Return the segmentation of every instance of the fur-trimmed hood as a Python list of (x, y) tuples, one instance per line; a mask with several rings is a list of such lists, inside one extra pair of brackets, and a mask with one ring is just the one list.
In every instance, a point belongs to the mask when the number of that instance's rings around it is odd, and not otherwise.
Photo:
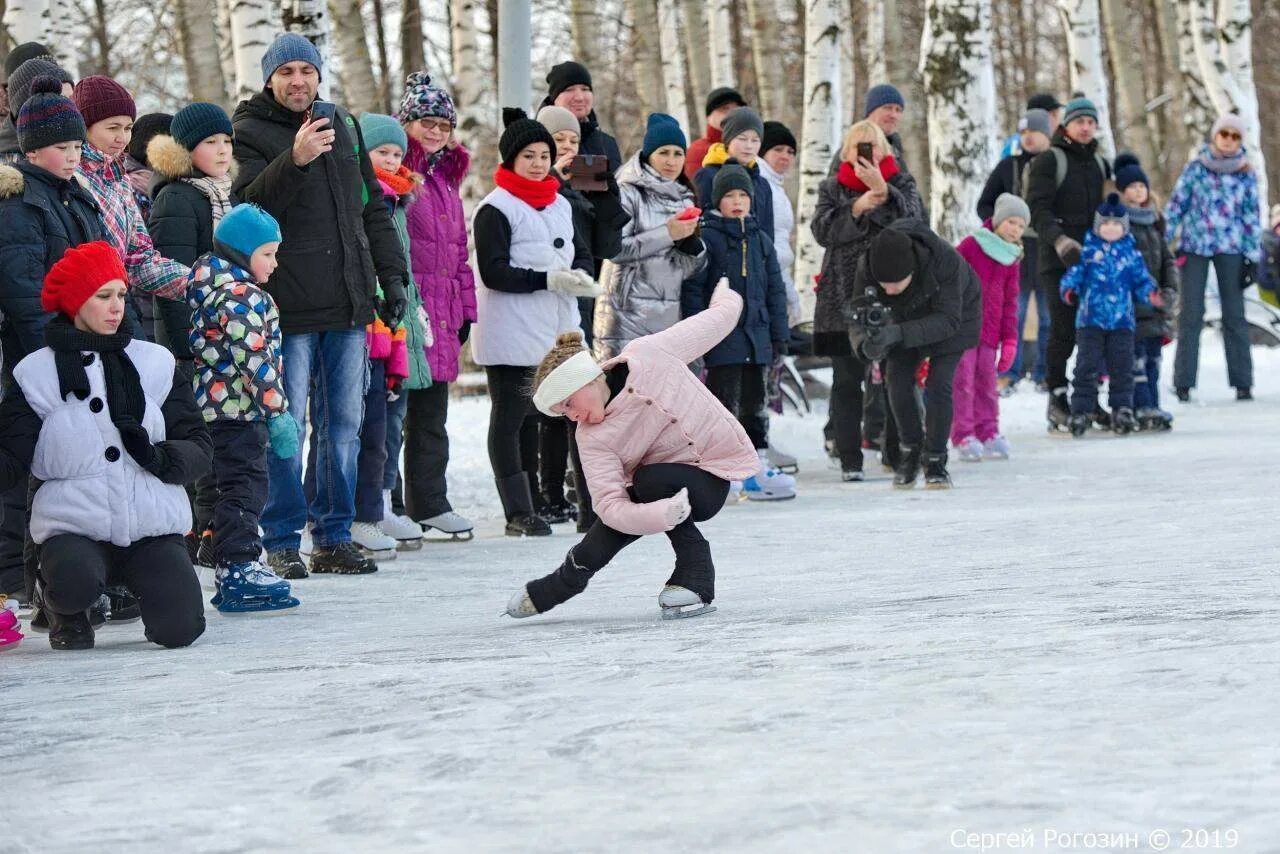
[[(152, 197), (165, 185), (181, 179), (199, 177), (193, 163), (190, 151), (170, 135), (158, 133), (148, 144), (146, 153), (148, 162), (154, 173), (152, 188)], [(238, 163), (233, 158), (230, 173), (233, 179), (238, 171)]]

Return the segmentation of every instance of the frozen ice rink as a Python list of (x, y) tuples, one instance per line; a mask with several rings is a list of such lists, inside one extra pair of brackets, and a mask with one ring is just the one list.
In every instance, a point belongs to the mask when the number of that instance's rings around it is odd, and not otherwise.
[[(231, 619), (210, 610), (207, 634), (191, 649), (168, 652), (144, 643), (140, 624), (101, 630), (96, 652), (53, 654), (38, 633), (0, 659), (0, 741), (6, 757), (5, 852), (668, 852), (942, 852), (968, 849), (965, 834), (1031, 832), (1032, 850), (1152, 850), (1150, 832), (1168, 831), (1171, 850), (1185, 850), (1183, 828), (1238, 832), (1235, 851), (1280, 852), (1280, 593), (1277, 462), (1280, 458), (1280, 354), (1257, 350), (1258, 402), (1237, 405), (1225, 385), (1220, 339), (1206, 334), (1198, 401), (1181, 407), (1162, 389), (1178, 420), (1172, 434), (1051, 439), (1041, 425), (1045, 397), (1024, 389), (1005, 405), (1013, 461), (952, 466), (953, 492), (895, 492), (871, 460), (872, 481), (843, 485), (821, 455), (821, 415), (775, 421), (775, 440), (803, 458), (798, 500), (734, 506), (705, 526), (719, 567), (716, 615), (662, 623), (655, 604), (671, 558), (663, 537), (627, 549), (581, 596), (548, 615), (517, 623), (499, 615), (519, 584), (554, 567), (577, 538), (566, 525), (549, 538), (519, 541), (503, 537), (483, 447), (486, 404), (460, 401), (453, 409), (455, 504), (483, 520), (473, 543), (431, 545), (363, 578), (313, 578), (294, 585), (303, 607), (288, 616)], [(1052, 847), (1046, 834), (1136, 834), (1138, 847)]]

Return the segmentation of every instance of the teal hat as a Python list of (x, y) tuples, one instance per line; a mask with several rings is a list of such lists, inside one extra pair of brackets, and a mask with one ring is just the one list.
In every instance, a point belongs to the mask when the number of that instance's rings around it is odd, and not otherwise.
[(373, 113), (364, 113), (360, 119), (360, 127), (366, 150), (371, 151), (383, 145), (393, 144), (399, 147), (403, 153), (408, 151), (408, 141), (406, 132), (397, 120), (389, 115)]

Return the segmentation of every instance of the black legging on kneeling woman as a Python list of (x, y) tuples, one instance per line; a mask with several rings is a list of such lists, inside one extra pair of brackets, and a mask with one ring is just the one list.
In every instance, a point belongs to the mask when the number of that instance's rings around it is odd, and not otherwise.
[[(709, 543), (694, 524), (714, 517), (724, 505), (729, 489), (729, 482), (693, 465), (663, 463), (639, 466), (635, 471), (629, 493), (634, 502), (647, 503), (672, 497), (687, 487), (691, 511), (689, 518), (666, 533), (675, 553), (675, 568), (667, 584), (683, 587), (697, 594), (705, 604), (714, 599), (714, 570)], [(570, 550), (561, 566), (549, 575), (528, 583), (527, 593), (540, 614), (584, 591), (592, 575), (611, 561), (617, 553), (641, 537), (620, 532), (597, 519), (581, 542)]]

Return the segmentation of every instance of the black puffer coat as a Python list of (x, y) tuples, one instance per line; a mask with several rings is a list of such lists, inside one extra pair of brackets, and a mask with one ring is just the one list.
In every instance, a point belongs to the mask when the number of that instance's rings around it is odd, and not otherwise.
[(284, 237), (277, 257), (280, 265), (265, 287), (279, 307), (282, 332), (295, 334), (360, 328), (373, 320), (377, 281), (407, 283), (406, 259), (363, 142), (359, 126), (345, 110), (338, 109), (334, 148), (301, 169), (292, 162), (292, 146), (305, 114), (288, 111), (266, 90), (239, 104), (234, 113), (234, 155), (240, 169), (232, 190), (236, 200), (258, 204), (278, 220)]
[(1091, 228), (1096, 210), (1106, 196), (1106, 185), (1111, 176), (1110, 167), (1104, 159), (1100, 165), (1096, 140), (1084, 145), (1073, 141), (1059, 128), (1050, 147), (1065, 152), (1067, 168), (1062, 184), (1057, 183), (1057, 156), (1050, 150), (1037, 155), (1031, 162), (1027, 177), (1025, 196), (1032, 215), (1032, 225), (1039, 239), (1039, 265), (1042, 272), (1065, 272), (1066, 266), (1054, 248), (1054, 243), (1063, 234), (1083, 245), (1084, 238)]
[(1180, 273), (1174, 257), (1164, 236), (1165, 220), (1157, 213), (1150, 224), (1137, 221), (1138, 214), (1131, 210), (1131, 232), (1148, 270), (1160, 291), (1165, 304), (1163, 308), (1157, 308), (1145, 301), (1135, 301), (1136, 319), (1137, 324), (1135, 336), (1138, 340), (1155, 337), (1172, 338), (1180, 283)]

